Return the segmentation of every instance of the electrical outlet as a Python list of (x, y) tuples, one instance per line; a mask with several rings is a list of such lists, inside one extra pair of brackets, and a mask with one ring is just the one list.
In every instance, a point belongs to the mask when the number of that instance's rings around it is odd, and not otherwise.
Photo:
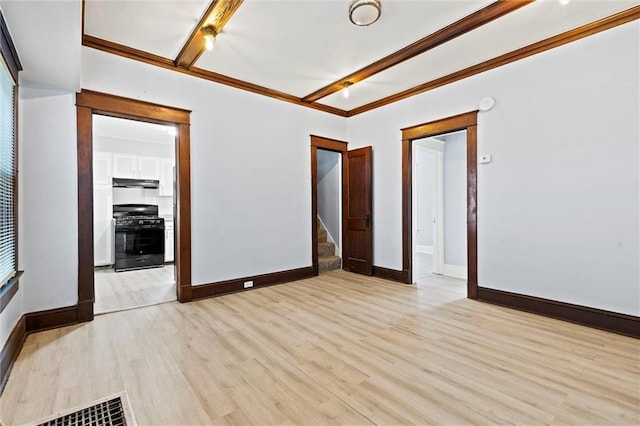
[(244, 289), (253, 287), (253, 281), (245, 281), (244, 284)]

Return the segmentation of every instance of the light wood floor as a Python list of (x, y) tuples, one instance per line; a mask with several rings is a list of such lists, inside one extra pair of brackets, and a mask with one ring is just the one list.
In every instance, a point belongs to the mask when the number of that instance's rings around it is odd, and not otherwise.
[(109, 312), (176, 300), (176, 289), (174, 275), (174, 265), (170, 264), (163, 267), (119, 272), (114, 272), (113, 268), (104, 268), (98, 269), (94, 272), (95, 286), (95, 296), (94, 313), (101, 313)]
[(264, 424), (576, 424), (637, 425), (640, 421), (640, 342), (634, 339), (465, 299), (463, 281), (433, 276), (412, 287), (338, 271), (320, 277), (186, 304), (170, 303), (99, 316), (91, 323), (29, 335), (0, 400), (0, 418), (8, 425), (24, 423), (126, 389), (136, 416), (141, 425)]

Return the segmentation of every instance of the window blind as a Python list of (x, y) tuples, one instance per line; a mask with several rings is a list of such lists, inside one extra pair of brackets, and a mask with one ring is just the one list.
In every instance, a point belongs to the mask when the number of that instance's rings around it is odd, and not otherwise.
[(0, 287), (16, 274), (15, 266), (15, 223), (14, 210), (15, 184), (15, 155), (16, 151), (15, 142), (15, 84), (10, 73), (3, 61), (0, 61), (0, 115)]

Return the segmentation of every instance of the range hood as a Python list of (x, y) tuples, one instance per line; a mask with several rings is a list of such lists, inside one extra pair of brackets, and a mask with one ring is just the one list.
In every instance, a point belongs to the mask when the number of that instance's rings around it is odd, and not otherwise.
[(144, 188), (155, 189), (159, 188), (159, 180), (141, 179), (117, 178), (113, 178), (112, 181), (113, 182), (112, 187), (128, 188)]

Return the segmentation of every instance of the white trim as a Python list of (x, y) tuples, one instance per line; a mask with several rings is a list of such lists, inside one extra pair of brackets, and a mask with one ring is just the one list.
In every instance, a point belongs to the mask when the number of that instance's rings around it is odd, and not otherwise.
[(444, 264), (444, 270), (443, 275), (447, 276), (466, 280), (468, 277), (468, 268), (464, 266)]
[(444, 274), (444, 268), (444, 201), (444, 152), (435, 151), (436, 161), (436, 179), (434, 191), (435, 195), (434, 211), (434, 237), (433, 244), (434, 248), (433, 269), (435, 274)]
[(416, 245), (416, 252), (418, 253), (429, 254), (433, 254), (433, 246), (420, 245)]

